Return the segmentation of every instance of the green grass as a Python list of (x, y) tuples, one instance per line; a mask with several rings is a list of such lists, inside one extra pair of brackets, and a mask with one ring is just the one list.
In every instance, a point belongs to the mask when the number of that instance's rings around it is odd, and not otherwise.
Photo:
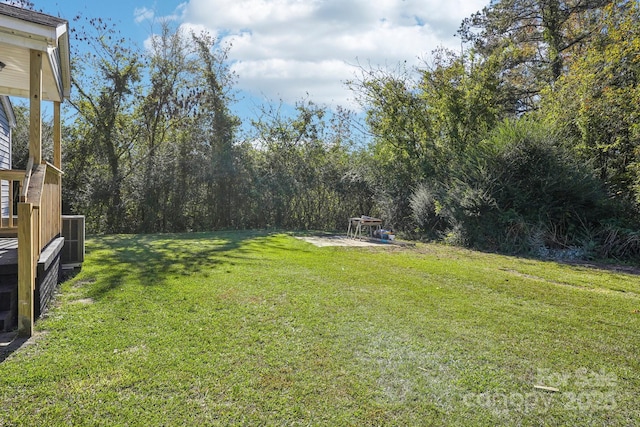
[[(37, 325), (36, 337), (0, 363), (0, 426), (25, 425), (177, 426), (182, 425), (489, 425), (611, 425), (630, 426), (639, 421), (640, 280), (638, 276), (463, 250), (439, 245), (419, 245), (413, 248), (317, 248), (290, 236), (246, 232), (236, 233), (99, 237), (87, 242), (88, 255), (81, 273), (63, 284), (55, 307)], [(560, 388), (558, 393), (536, 390), (535, 384)]]

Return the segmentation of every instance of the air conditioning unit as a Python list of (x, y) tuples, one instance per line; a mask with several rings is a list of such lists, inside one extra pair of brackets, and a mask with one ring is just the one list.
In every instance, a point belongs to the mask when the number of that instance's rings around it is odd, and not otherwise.
[(78, 266), (84, 261), (85, 249), (85, 217), (82, 215), (62, 215), (62, 234), (64, 238), (64, 244), (61, 256), (61, 264)]

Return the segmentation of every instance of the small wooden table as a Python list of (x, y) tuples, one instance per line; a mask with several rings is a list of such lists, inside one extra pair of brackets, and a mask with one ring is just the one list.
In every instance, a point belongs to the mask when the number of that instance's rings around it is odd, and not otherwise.
[(372, 227), (377, 227), (375, 228), (380, 229), (382, 224), (382, 220), (380, 219), (367, 216), (363, 216), (359, 217), (350, 218), (349, 220), (347, 236), (354, 238), (362, 238), (362, 227), (369, 227), (369, 233), (372, 237), (373, 234)]

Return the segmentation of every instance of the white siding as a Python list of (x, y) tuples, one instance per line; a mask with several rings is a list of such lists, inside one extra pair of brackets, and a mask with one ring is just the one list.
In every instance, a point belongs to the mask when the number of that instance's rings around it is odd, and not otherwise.
[[(11, 169), (11, 129), (7, 114), (2, 103), (0, 101), (0, 169)], [(9, 217), (9, 181), (1, 181), (0, 196), (0, 211), (3, 218)]]

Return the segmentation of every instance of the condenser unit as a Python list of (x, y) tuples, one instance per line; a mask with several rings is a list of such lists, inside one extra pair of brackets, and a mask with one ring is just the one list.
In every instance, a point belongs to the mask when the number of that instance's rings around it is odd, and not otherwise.
[(64, 245), (61, 257), (62, 257), (61, 262), (64, 265), (79, 265), (84, 261), (85, 249), (85, 217), (82, 215), (62, 215), (62, 234), (64, 238)]

